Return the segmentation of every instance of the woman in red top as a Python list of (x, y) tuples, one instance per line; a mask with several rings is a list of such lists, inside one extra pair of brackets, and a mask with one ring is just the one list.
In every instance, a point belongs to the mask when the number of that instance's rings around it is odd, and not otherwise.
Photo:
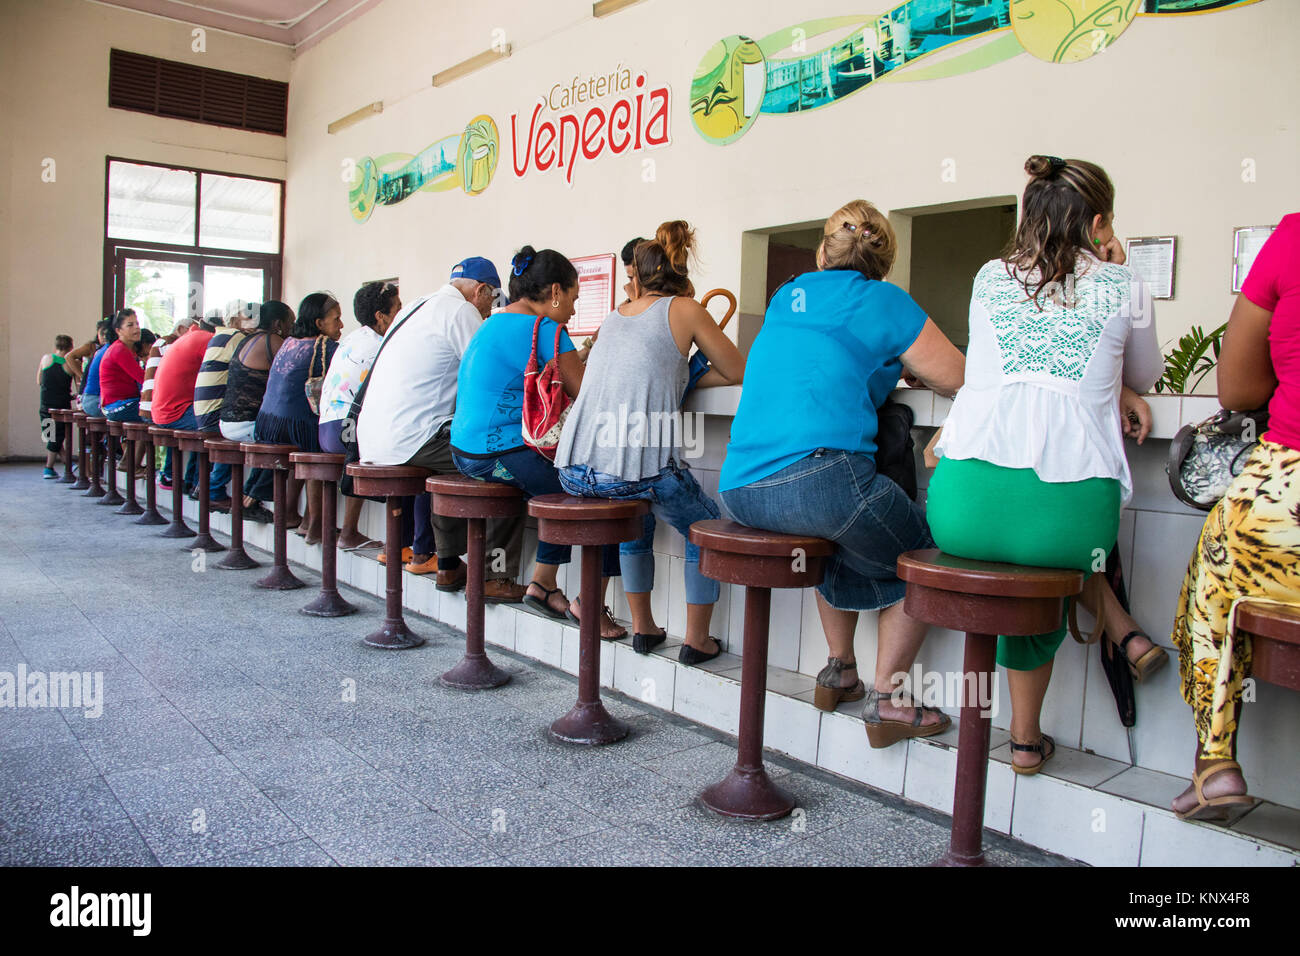
[(118, 312), (114, 319), (114, 328), (118, 339), (108, 348), (100, 362), (101, 405), (107, 418), (113, 421), (136, 422), (141, 421), (138, 409), (141, 386), (146, 374), (134, 349), (142, 334), (135, 312), (129, 309)]
[(1251, 667), (1251, 642), (1233, 632), (1235, 602), (1246, 598), (1290, 605), (1300, 604), (1300, 401), (1300, 212), (1284, 217), (1255, 260), (1228, 321), (1217, 371), (1219, 400), (1225, 408), (1242, 412), (1268, 406), (1269, 425), (1237, 476), (1207, 518), (1188, 568), (1178, 605), (1172, 639), (1178, 649), (1183, 696), (1193, 710), (1198, 740), (1192, 785), (1172, 803), (1179, 818), (1228, 823), (1253, 806), (1236, 753), (1238, 722), (1242, 712), (1243, 682)]

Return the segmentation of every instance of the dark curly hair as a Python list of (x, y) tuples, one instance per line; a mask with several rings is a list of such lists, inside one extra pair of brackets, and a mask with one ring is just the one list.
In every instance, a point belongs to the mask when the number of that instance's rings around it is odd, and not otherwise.
[(354, 297), (353, 305), (355, 318), (362, 326), (374, 328), (377, 323), (376, 313), (388, 314), (400, 294), (396, 283), (372, 281), (365, 284), (358, 289)]
[(261, 304), (259, 312), (258, 331), (270, 331), (276, 324), (293, 317), (292, 309), (286, 304), (278, 300), (269, 300)]
[(622, 263), (625, 267), (631, 265), (633, 261), (633, 257), (637, 246), (646, 241), (643, 237), (637, 237), (627, 242), (621, 252), (621, 259)]
[(509, 296), (512, 303), (523, 300), (534, 301), (544, 301), (551, 296), (551, 288), (555, 283), (567, 290), (579, 284), (577, 270), (566, 256), (552, 249), (535, 250), (531, 245), (526, 245), (512, 258), (512, 267), (508, 285)]

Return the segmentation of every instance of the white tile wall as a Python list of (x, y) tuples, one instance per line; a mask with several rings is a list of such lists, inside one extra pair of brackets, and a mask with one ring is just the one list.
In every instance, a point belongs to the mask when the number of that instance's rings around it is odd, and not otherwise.
[[(563, 631), (560, 668), (573, 675), (578, 674), (580, 655), (580, 640), (578, 627), (564, 627)], [(615, 651), (612, 643), (598, 640), (599, 666), (599, 682), (601, 686), (614, 686)]]
[(908, 747), (897, 745), (881, 749), (870, 749), (862, 721), (856, 713), (821, 713), (821, 726), (817, 758), (817, 765), (827, 770), (895, 794), (901, 794), (903, 790)]
[(733, 735), (738, 733), (740, 688), (739, 683), (695, 667), (682, 667), (676, 674), (674, 692), (674, 710), (684, 717)]
[(765, 695), (764, 714), (764, 745), (810, 764), (816, 764), (821, 713), (808, 703), (775, 693), (769, 692)]
[(1240, 839), (1212, 824), (1181, 821), (1170, 811), (1150, 809), (1145, 812), (1140, 862), (1142, 866), (1176, 866), (1204, 868), (1210, 860), (1215, 867), (1263, 866), (1296, 866), (1298, 861), (1295, 855)]
[[(953, 811), (957, 750), (918, 739), (909, 741), (903, 794), (905, 798), (948, 814)], [(1007, 765), (996, 761), (990, 761), (986, 786), (984, 826), (1001, 833), (1008, 833), (1010, 829), (1016, 776)]]
[(613, 687), (632, 698), (668, 710), (674, 709), (676, 675), (681, 668), (669, 659), (654, 654), (640, 655), (635, 653), (629, 645), (620, 642), (606, 647), (613, 664)]
[(1143, 809), (1138, 805), (1114, 796), (1039, 774), (1017, 777), (1012, 818), (1011, 836), (1074, 859), (1098, 866), (1137, 866), (1139, 861), (1142, 833)]

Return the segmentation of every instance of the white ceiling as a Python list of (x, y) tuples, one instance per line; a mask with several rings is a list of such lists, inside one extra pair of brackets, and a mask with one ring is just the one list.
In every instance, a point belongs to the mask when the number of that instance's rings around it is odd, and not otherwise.
[(382, 0), (96, 0), (112, 5), (167, 17), (210, 28), (220, 29), (285, 45), (297, 49), (311, 46), (377, 4)]

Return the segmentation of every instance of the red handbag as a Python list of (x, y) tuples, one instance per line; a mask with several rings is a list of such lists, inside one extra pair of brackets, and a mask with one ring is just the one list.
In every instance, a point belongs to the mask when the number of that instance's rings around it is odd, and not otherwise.
[(524, 376), (521, 428), (524, 444), (549, 459), (554, 460), (565, 419), (573, 401), (564, 390), (562, 377), (557, 364), (563, 327), (557, 325), (552, 361), (539, 368), (537, 345), (542, 317), (538, 317), (534, 325), (531, 352)]

